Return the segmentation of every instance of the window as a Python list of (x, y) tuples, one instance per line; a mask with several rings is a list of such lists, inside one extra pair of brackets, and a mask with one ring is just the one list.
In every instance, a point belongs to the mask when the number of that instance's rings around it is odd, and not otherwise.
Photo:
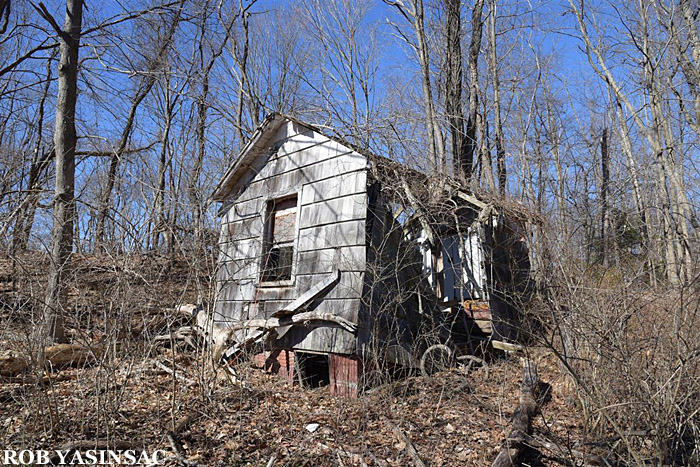
[(297, 196), (295, 196), (269, 202), (266, 222), (262, 276), (262, 282), (273, 282), (290, 280), (292, 276), (292, 268), (294, 253), (294, 243), (296, 230), (297, 204)]

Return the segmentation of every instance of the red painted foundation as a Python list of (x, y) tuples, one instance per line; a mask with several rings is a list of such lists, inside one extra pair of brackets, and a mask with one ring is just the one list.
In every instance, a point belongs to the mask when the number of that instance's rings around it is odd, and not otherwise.
[(356, 398), (360, 389), (360, 383), (362, 375), (362, 362), (358, 357), (349, 355), (329, 354), (330, 364), (329, 373), (330, 379), (330, 390), (332, 395)]
[[(328, 370), (328, 378), (331, 395), (356, 398), (361, 387), (363, 367), (362, 362), (357, 356), (336, 354), (328, 354), (329, 365)], [(274, 349), (276, 350), (256, 354), (253, 358), (253, 363), (262, 368), (268, 373), (280, 376), (290, 384), (295, 384), (295, 358), (294, 351), (285, 349)]]
[(256, 354), (253, 358), (253, 362), (258, 366), (264, 369), (266, 372), (277, 375), (286, 380), (289, 384), (293, 384), (295, 375), (294, 372), (294, 353), (292, 350), (282, 349), (277, 349)]

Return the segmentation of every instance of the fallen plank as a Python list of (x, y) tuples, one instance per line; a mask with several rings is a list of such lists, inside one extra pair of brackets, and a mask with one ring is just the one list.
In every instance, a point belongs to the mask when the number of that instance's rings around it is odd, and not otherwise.
[(335, 270), (329, 277), (317, 283), (307, 291), (291, 303), (274, 313), (272, 316), (277, 317), (293, 314), (306, 307), (318, 297), (332, 288), (340, 281), (340, 270)]

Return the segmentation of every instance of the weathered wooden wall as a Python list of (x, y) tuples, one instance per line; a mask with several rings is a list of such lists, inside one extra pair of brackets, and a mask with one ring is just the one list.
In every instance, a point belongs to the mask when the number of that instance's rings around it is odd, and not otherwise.
[[(367, 158), (346, 147), (294, 122), (283, 122), (266, 146), (254, 160), (245, 176), (240, 178), (226, 202), (221, 224), (219, 270), (218, 275), (219, 291), (216, 309), (218, 319), (235, 321), (270, 315), (289, 303), (337, 269), (341, 271), (340, 282), (311, 308), (321, 312), (330, 312), (357, 323), (365, 269), (365, 243)], [(298, 195), (297, 239), (294, 249), (293, 284), (283, 287), (266, 287), (259, 283), (263, 251), (264, 213), (268, 202), (294, 193)], [(325, 325), (290, 329), (277, 344), (283, 347), (326, 352), (355, 353), (356, 337), (344, 330)]]

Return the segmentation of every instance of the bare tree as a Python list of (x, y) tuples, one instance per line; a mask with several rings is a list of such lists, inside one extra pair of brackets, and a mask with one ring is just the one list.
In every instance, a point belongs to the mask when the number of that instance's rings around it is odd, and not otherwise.
[(446, 91), (445, 104), (447, 116), (448, 127), (451, 139), (452, 159), (456, 174), (464, 169), (465, 160), (470, 148), (465, 131), (465, 121), (462, 106), (462, 84), (463, 74), (461, 40), (461, 0), (445, 0), (446, 30)]
[(501, 93), (500, 84), (499, 63), (497, 51), (497, 43), (496, 39), (497, 35), (498, 0), (490, 0), (489, 7), (489, 20), (488, 24), (489, 44), (488, 67), (493, 89), (494, 123), (497, 170), (498, 189), (501, 196), (505, 196), (506, 192), (507, 178), (507, 173), (505, 143), (503, 128), (501, 105)]
[(426, 36), (424, 4), (422, 0), (410, 0), (409, 6), (401, 0), (383, 0), (389, 5), (396, 7), (403, 17), (411, 24), (415, 38), (415, 43), (396, 25), (396, 30), (408, 45), (412, 47), (417, 56), (421, 75), (421, 82), (423, 93), (424, 107), (428, 139), (428, 148), (429, 158), (432, 162), (434, 171), (446, 173), (446, 164), (444, 144), (433, 97), (429, 51)]
[(78, 59), (82, 24), (83, 0), (67, 0), (64, 27), (60, 28), (43, 4), (39, 3), (38, 10), (57, 32), (60, 42), (60, 58), (58, 70), (58, 94), (56, 110), (54, 140), (56, 165), (55, 186), (55, 197), (53, 203), (53, 228), (51, 252), (51, 261), (46, 303), (46, 332), (55, 340), (61, 342), (66, 341), (62, 314), (67, 304), (67, 291), (65, 282), (71, 253), (73, 248), (73, 235), (75, 206), (74, 191), (75, 169), (75, 154), (77, 142), (75, 123), (75, 113), (77, 98)]
[(477, 150), (478, 111), (479, 109), (479, 90), (478, 59), (480, 54), (483, 25), (482, 16), (484, 0), (476, 0), (472, 12), (471, 22), (472, 30), (472, 36), (468, 51), (468, 56), (467, 60), (469, 79), (469, 103), (466, 130), (466, 150), (458, 162), (459, 167), (468, 184), (471, 180), (473, 172), (475, 157)]
[(105, 226), (109, 213), (112, 194), (117, 178), (120, 163), (125, 154), (136, 120), (137, 112), (141, 104), (151, 91), (158, 77), (157, 70), (162, 64), (170, 48), (181, 17), (182, 7), (180, 6), (176, 11), (162, 36), (157, 38), (158, 47), (152, 57), (147, 58), (146, 68), (142, 73), (142, 77), (132, 97), (129, 111), (118, 144), (111, 157), (105, 186), (100, 196), (98, 211), (96, 217), (95, 244), (99, 248), (105, 248)]

